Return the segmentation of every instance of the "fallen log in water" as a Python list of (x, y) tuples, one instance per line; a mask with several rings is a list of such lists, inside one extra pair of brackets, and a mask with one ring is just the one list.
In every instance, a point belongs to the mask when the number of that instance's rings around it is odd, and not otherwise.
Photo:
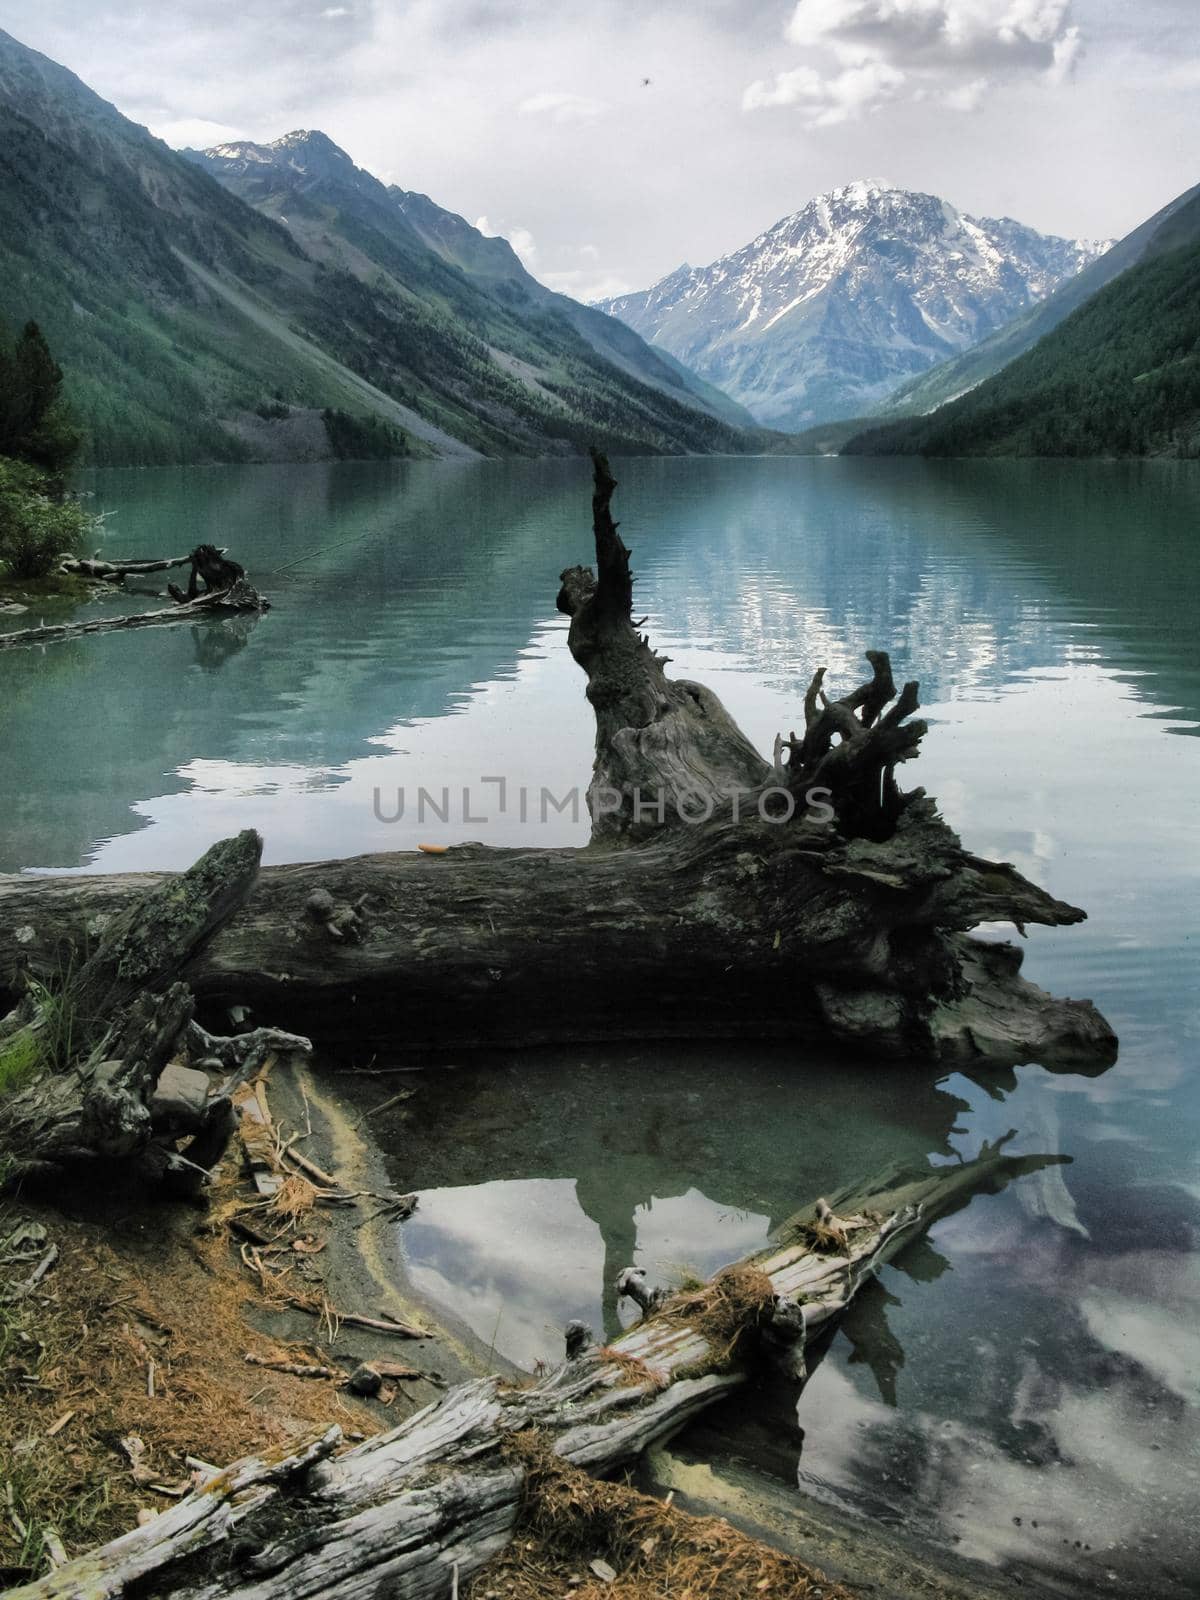
[(972, 1162), (900, 1179), (894, 1174), (838, 1197), (832, 1209), (820, 1201), (783, 1227), (768, 1250), (665, 1302), (611, 1345), (597, 1349), (573, 1331), (573, 1354), (561, 1367), (523, 1388), (489, 1377), (462, 1385), (394, 1430), (341, 1454), (337, 1427), (291, 1452), (236, 1463), (151, 1522), (11, 1593), (11, 1600), (107, 1600), (132, 1595), (145, 1600), (446, 1600), (455, 1569), (464, 1580), (507, 1545), (519, 1525), (531, 1433), (564, 1460), (597, 1475), (611, 1473), (745, 1381), (756, 1359), (779, 1356), (798, 1383), (805, 1377), (805, 1345), (832, 1325), (861, 1285), (937, 1217), (1057, 1157), (1007, 1158), (997, 1145)]
[[(1010, 866), (971, 855), (922, 790), (900, 791), (895, 769), (916, 756), (927, 725), (915, 719), (917, 683), (896, 690), (887, 653), (869, 651), (870, 679), (833, 700), (818, 669), (804, 698), (804, 735), (777, 739), (773, 764), (761, 757), (705, 687), (671, 679), (632, 619), (630, 558), (609, 511), (614, 484), (603, 457), (596, 457), (593, 509), (597, 573), (578, 566), (562, 574), (558, 605), (571, 616), (569, 649), (585, 671), (596, 720), (592, 843), (583, 850), (496, 850), (468, 844), (441, 852), (385, 855), (265, 870), (246, 906), (192, 962), (187, 976), (200, 999), (249, 1001), (327, 1039), (351, 1037), (359, 1048), (722, 1035), (835, 1038), (894, 1056), (1053, 1058), (1108, 1063), (1116, 1046), (1112, 1030), (1088, 1001), (1056, 1000), (1020, 978), (1018, 949), (965, 937), (979, 923), (1069, 925), (1085, 912), (1046, 893)], [(52, 970), (89, 924), (118, 912), (156, 877), (42, 879), (0, 878), (0, 984)]]
[[(928, 805), (910, 810), (889, 844), (848, 843), (827, 826), (722, 821), (622, 849), (521, 851), (462, 846), (435, 857), (413, 852), (264, 869), (246, 905), (189, 964), (187, 979), (201, 1000), (241, 1000), (320, 1037), (399, 1048), (482, 1043), (711, 1035), (842, 1039), (898, 1055), (1104, 1058), (1114, 1042), (1104, 1019), (1086, 1002), (1056, 1001), (1019, 977), (1020, 950), (959, 937), (959, 931), (1004, 917), (1053, 925), (1075, 922), (1083, 914), (1043, 893), (1010, 868), (974, 861)], [(61, 950), (169, 875), (0, 879), (0, 982), (56, 968)], [(362, 902), (358, 939), (333, 941), (306, 908), (317, 888), (345, 903)]]
[(271, 604), (242, 579), (228, 589), (200, 595), (194, 599), (177, 603), (168, 608), (116, 617), (107, 617), (0, 633), (0, 649), (54, 642), (87, 635), (246, 613), (263, 613)]

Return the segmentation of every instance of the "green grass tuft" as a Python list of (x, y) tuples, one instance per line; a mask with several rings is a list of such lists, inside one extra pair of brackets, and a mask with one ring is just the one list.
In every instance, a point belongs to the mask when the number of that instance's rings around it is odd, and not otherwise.
[(25, 1087), (37, 1074), (43, 1065), (43, 1055), (40, 1041), (34, 1032), (23, 1030), (11, 1039), (0, 1044), (0, 1097), (15, 1094)]

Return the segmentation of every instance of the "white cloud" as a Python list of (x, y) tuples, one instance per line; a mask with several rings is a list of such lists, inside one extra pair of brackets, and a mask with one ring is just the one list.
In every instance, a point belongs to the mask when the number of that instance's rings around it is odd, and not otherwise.
[(814, 127), (832, 125), (858, 119), (866, 112), (876, 110), (895, 95), (906, 81), (905, 74), (883, 62), (868, 61), (825, 77), (812, 67), (804, 66), (777, 74), (773, 82), (757, 81), (748, 87), (743, 98), (743, 107), (748, 110), (777, 106), (800, 105), (806, 108), (808, 125)]
[(1076, 26), (1071, 26), (1054, 42), (1053, 61), (1049, 74), (1053, 81), (1060, 82), (1069, 78), (1083, 50), (1083, 39), (1080, 29)]
[(944, 91), (941, 96), (941, 100), (948, 108), (963, 112), (972, 112), (978, 109), (982, 103), (990, 86), (990, 80), (985, 77), (980, 77)]
[(324, 9), (320, 12), (320, 18), (327, 20), (335, 20), (351, 15), (351, 11), (349, 7), (343, 6), (332, 6)]
[(538, 256), (538, 248), (531, 232), (524, 227), (513, 227), (507, 234), (508, 241), (524, 265), (531, 270)]
[(533, 235), (527, 228), (516, 226), (506, 228), (494, 227), (486, 215), (481, 215), (476, 220), (474, 225), (478, 231), (489, 237), (504, 237), (525, 267), (532, 272), (538, 256), (538, 248)]
[(215, 145), (241, 140), (246, 137), (245, 130), (223, 123), (196, 117), (183, 117), (151, 122), (150, 132), (174, 148), (210, 148)]
[(797, 104), (806, 110), (810, 127), (850, 121), (897, 98), (934, 102), (960, 111), (977, 109), (991, 88), (1032, 74), (1058, 84), (1070, 76), (1082, 48), (1082, 34), (1072, 20), (1072, 0), (799, 0), (784, 31), (788, 42), (803, 49), (809, 58), (806, 64), (751, 83), (743, 97), (744, 110)]
[(636, 286), (627, 278), (617, 273), (583, 269), (568, 269), (559, 271), (547, 271), (540, 274), (541, 281), (548, 287), (586, 304), (621, 296), (632, 292)]
[(547, 91), (529, 97), (519, 103), (518, 110), (521, 115), (548, 115), (555, 123), (562, 124), (591, 121), (601, 116), (609, 108), (605, 102), (567, 91)]

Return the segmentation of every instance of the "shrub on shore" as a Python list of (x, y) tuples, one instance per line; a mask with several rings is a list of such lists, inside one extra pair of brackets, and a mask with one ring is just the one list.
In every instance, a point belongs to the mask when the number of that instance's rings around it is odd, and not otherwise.
[(5, 576), (19, 580), (43, 579), (54, 571), (62, 556), (78, 550), (93, 521), (76, 501), (55, 498), (52, 485), (39, 471), (25, 463), (0, 457), (0, 568)]

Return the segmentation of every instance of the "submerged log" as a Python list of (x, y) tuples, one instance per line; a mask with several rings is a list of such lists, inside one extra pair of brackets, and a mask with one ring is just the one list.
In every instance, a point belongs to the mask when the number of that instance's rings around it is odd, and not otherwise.
[(242, 578), (228, 589), (203, 594), (194, 599), (178, 602), (169, 608), (117, 617), (107, 617), (0, 633), (0, 649), (55, 642), (87, 635), (247, 613), (262, 613), (270, 608), (270, 603)]
[[(596, 456), (593, 507), (597, 573), (578, 566), (563, 573), (558, 605), (571, 616), (569, 648), (586, 672), (596, 724), (591, 843), (586, 849), (500, 850), (467, 843), (435, 854), (390, 854), (265, 870), (246, 906), (189, 965), (188, 978), (201, 1001), (247, 1000), (327, 1039), (352, 1037), (359, 1048), (725, 1035), (838, 1039), (892, 1056), (1111, 1061), (1117, 1040), (1089, 1001), (1055, 1000), (1021, 978), (1019, 950), (966, 937), (981, 923), (1069, 925), (1085, 914), (1032, 884), (1011, 866), (971, 855), (922, 790), (900, 791), (895, 769), (915, 757), (924, 734), (915, 681), (896, 693), (887, 653), (870, 651), (871, 678), (839, 699), (829, 698), (819, 669), (804, 700), (805, 735), (777, 739), (774, 764), (759, 756), (710, 690), (672, 679), (632, 619), (630, 557), (610, 513), (614, 481), (603, 457)], [(0, 878), (0, 985), (22, 970), (50, 971), (93, 918), (117, 913), (156, 877), (42, 879)]]
[(524, 1388), (487, 1378), (463, 1384), (395, 1429), (341, 1454), (337, 1427), (290, 1452), (238, 1462), (144, 1526), (12, 1593), (11, 1600), (117, 1600), (303, 1600), (446, 1600), (455, 1568), (463, 1581), (504, 1548), (518, 1528), (531, 1445), (598, 1476), (611, 1473), (744, 1382), (759, 1359), (780, 1360), (799, 1384), (805, 1380), (805, 1348), (832, 1327), (861, 1285), (938, 1217), (1058, 1157), (1005, 1158), (998, 1146), (986, 1148), (975, 1161), (908, 1176), (889, 1175), (797, 1214), (764, 1252), (718, 1274), (706, 1287), (672, 1296), (611, 1345), (596, 1349), (572, 1326), (568, 1361)]
[[(53, 987), (33, 986), (0, 1025), (0, 1049), (19, 1085), (0, 1098), (0, 1151), (7, 1179), (92, 1158), (123, 1159), (147, 1153), (158, 1134), (165, 1139), (150, 1156), (147, 1171), (158, 1177), (178, 1167), (173, 1148), (175, 1131), (189, 1131), (211, 1167), (225, 1146), (215, 1131), (229, 1128), (227, 1093), (245, 1061), (262, 1059), (264, 1029), (245, 1041), (217, 1040), (194, 1025), (194, 996), (177, 974), (248, 897), (258, 871), (262, 845), (258, 834), (249, 831), (213, 846), (189, 871), (143, 893), (96, 935), (94, 950)], [(159, 1083), (170, 1064), (182, 1065), (189, 1056), (236, 1064), (218, 1093), (206, 1099), (185, 1130), (170, 1124), (170, 1079), (160, 1097)], [(308, 1048), (307, 1040), (272, 1034), (269, 1042), (277, 1048)]]

